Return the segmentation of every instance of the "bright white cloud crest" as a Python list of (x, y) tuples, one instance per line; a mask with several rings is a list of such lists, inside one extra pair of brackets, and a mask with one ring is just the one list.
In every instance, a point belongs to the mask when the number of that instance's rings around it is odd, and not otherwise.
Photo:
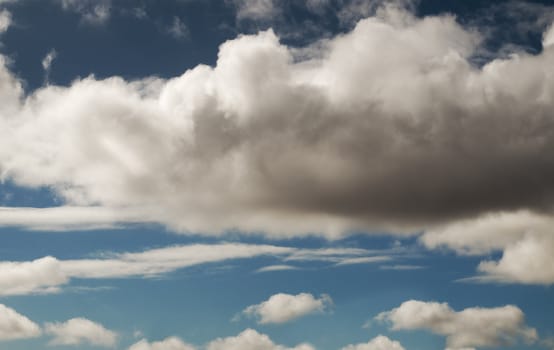
[(319, 299), (308, 293), (302, 293), (295, 295), (280, 293), (272, 296), (267, 300), (259, 304), (247, 307), (243, 312), (246, 316), (252, 316), (258, 318), (260, 324), (281, 323), (285, 323), (309, 314), (313, 313), (326, 311), (332, 304), (332, 299), (327, 295), (322, 295)]

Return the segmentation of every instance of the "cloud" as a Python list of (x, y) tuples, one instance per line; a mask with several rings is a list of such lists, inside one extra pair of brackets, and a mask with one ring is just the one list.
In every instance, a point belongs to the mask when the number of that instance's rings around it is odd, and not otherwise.
[(353, 345), (348, 345), (340, 350), (406, 350), (402, 346), (398, 341), (394, 341), (384, 336), (380, 335), (366, 343)]
[(545, 32), (543, 36), (542, 44), (544, 48), (554, 45), (554, 23), (550, 25), (550, 27)]
[(24, 316), (18, 313), (14, 310), (0, 303), (0, 340), (10, 340), (32, 338), (37, 337), (41, 335), (41, 330), (39, 326)]
[(187, 26), (179, 17), (175, 16), (171, 25), (167, 28), (167, 32), (176, 39), (179, 40), (185, 39), (189, 38), (190, 34), (190, 32)]
[(43, 68), (45, 72), (45, 82), (48, 83), (52, 64), (55, 59), (56, 59), (57, 55), (57, 53), (55, 49), (51, 49), (43, 59), (41, 62)]
[(0, 207), (0, 225), (5, 226), (17, 226), (32, 230), (70, 230), (74, 229), (83, 230), (90, 230), (94, 229), (116, 227), (119, 225), (129, 223), (148, 223), (157, 222), (153, 212), (145, 210), (142, 208), (113, 208), (93, 206), (61, 206), (59, 207), (39, 208), (17, 207)]
[(206, 346), (206, 350), (315, 350), (310, 344), (301, 344), (292, 348), (274, 344), (267, 335), (261, 334), (252, 329), (248, 329), (234, 337), (220, 338), (211, 342)]
[(427, 267), (418, 265), (396, 264), (398, 265), (384, 265), (379, 267), (380, 269), (385, 270), (394, 270), (398, 271), (413, 270), (417, 270), (424, 269)]
[(6, 32), (12, 23), (12, 17), (10, 12), (6, 10), (1, 10), (0, 13), (0, 34)]
[(63, 9), (77, 13), (82, 16), (83, 22), (90, 24), (96, 25), (105, 23), (109, 18), (111, 13), (112, 1), (110, 0), (58, 0), (60, 3)]
[(43, 59), (41, 63), (43, 68), (45, 71), (49, 71), (54, 60), (57, 56), (57, 53), (55, 49), (51, 49)]
[[(281, 246), (257, 244), (221, 243), (217, 244), (197, 244), (174, 246), (148, 250), (141, 252), (114, 253), (106, 252), (96, 258), (86, 258), (67, 260), (62, 260), (49, 256), (29, 261), (0, 261), (0, 295), (21, 295), (41, 293), (53, 293), (62, 291), (62, 286), (66, 285), (73, 279), (104, 279), (138, 277), (143, 278), (149, 278), (172, 272), (180, 269), (203, 264), (222, 262), (233, 259), (245, 259), (263, 256), (272, 256), (283, 261), (292, 260), (299, 262), (335, 262), (347, 261), (353, 257), (363, 258), (363, 254), (370, 254), (374, 252), (361, 249), (342, 248), (326, 249), (303, 249)], [(323, 297), (319, 299), (306, 299), (309, 295), (305, 295), (298, 300), (309, 301), (310, 306), (327, 300)], [(272, 271), (283, 269), (285, 265), (276, 265), (260, 269), (259, 272)]]
[(128, 350), (195, 350), (196, 348), (191, 345), (185, 343), (180, 339), (176, 337), (169, 337), (161, 341), (149, 343), (146, 339), (143, 339), (129, 347)]
[(345, 259), (337, 263), (336, 266), (349, 265), (362, 264), (373, 263), (384, 262), (392, 260), (393, 259), (389, 256), (372, 256), (368, 257), (361, 257)]
[(0, 295), (23, 295), (27, 294), (57, 292), (72, 279), (95, 279), (139, 277), (151, 277), (183, 268), (208, 263), (220, 262), (231, 259), (251, 258), (263, 255), (281, 255), (289, 253), (295, 249), (290, 248), (264, 245), (232, 244), (206, 245), (197, 244), (193, 245), (169, 247), (144, 251), (139, 253), (131, 253), (109, 254), (103, 258), (93, 259), (59, 260), (53, 257), (46, 257), (26, 262), (0, 262)]
[(420, 239), (429, 248), (445, 247), (461, 254), (482, 255), (497, 251), (502, 251), (502, 258), (498, 261), (482, 261), (478, 267), (479, 276), (463, 279), (467, 281), (536, 284), (544, 284), (548, 285), (554, 283), (554, 257), (552, 253), (554, 249), (554, 240), (552, 236), (552, 227), (554, 227), (554, 220), (551, 216), (524, 211), (510, 213), (500, 213), (487, 215), (472, 219), (457, 221), (429, 231), (422, 235)]
[(280, 8), (277, 3), (277, 0), (231, 0), (235, 6), (237, 11), (236, 16), (238, 20), (243, 20), (247, 19), (254, 20), (267, 20), (271, 19), (275, 16), (280, 13)]
[(139, 253), (131, 253), (115, 254), (112, 258), (96, 259), (65, 260), (62, 268), (64, 272), (70, 276), (78, 278), (119, 278), (135, 276), (154, 276), (187, 267), (214, 262), (219, 262), (231, 259), (251, 258), (264, 255), (283, 255), (293, 250), (293, 248), (282, 247), (267, 245), (257, 245), (225, 243), (227, 244), (208, 245), (198, 244), (154, 249)]
[(69, 278), (62, 270), (60, 261), (52, 257), (46, 257), (28, 262), (0, 262), (0, 295), (18, 295), (34, 293), (45, 293), (59, 291), (59, 286), (68, 282)]
[(427, 247), (433, 249), (444, 247), (454, 250), (460, 254), (467, 255), (481, 255), (500, 250), (517, 241), (528, 231), (549, 232), (554, 224), (554, 220), (551, 216), (538, 214), (527, 211), (519, 211), (517, 212), (504, 212), (484, 215), (476, 218), (467, 219), (451, 222), (446, 225), (434, 228), (424, 233), (420, 238), (421, 242)]
[(522, 54), (510, 58), (494, 60), (479, 68), (471, 64), (471, 57), (478, 49), (481, 36), (476, 30), (464, 28), (451, 16), (417, 18), (399, 7), (387, 6), (370, 18), (359, 21), (352, 31), (329, 39), (301, 61), (294, 58), (292, 49), (282, 44), (272, 31), (240, 36), (221, 45), (215, 67), (199, 65), (168, 81), (151, 77), (130, 82), (118, 77), (99, 80), (92, 77), (77, 80), (67, 87), (45, 86), (25, 96), (21, 84), (4, 65), (0, 73), (0, 174), (21, 186), (49, 186), (69, 206), (94, 206), (146, 212), (142, 217), (164, 224), (175, 231), (216, 234), (231, 229), (277, 237), (318, 234), (334, 239), (353, 232), (392, 232), (411, 235), (449, 222), (497, 212), (542, 212), (549, 217), (554, 197), (550, 156), (554, 147), (550, 116), (554, 103), (554, 78), (549, 74), (554, 58), (554, 51), (549, 47), (536, 55)]
[(413, 330), (424, 329), (440, 335), (446, 336), (446, 342), (449, 349), (459, 349), (478, 347), (487, 347), (515, 345), (520, 339), (531, 344), (538, 339), (536, 330), (526, 326), (523, 312), (515, 306), (511, 305), (494, 308), (469, 308), (456, 312), (446, 303), (426, 302), (411, 300), (403, 303), (398, 307), (378, 315), (377, 320), (390, 322), (393, 330)]
[(283, 271), (297, 270), (299, 268), (294, 266), (288, 265), (271, 265), (263, 267), (262, 267), (255, 271), (258, 273), (266, 272)]
[(332, 300), (328, 295), (324, 294), (319, 298), (315, 298), (312, 294), (306, 293), (302, 293), (295, 295), (280, 293), (272, 296), (267, 300), (259, 304), (247, 307), (242, 313), (247, 316), (258, 318), (260, 324), (276, 324), (285, 323), (313, 313), (320, 313), (328, 310), (332, 304)]
[(46, 323), (44, 327), (46, 333), (52, 335), (53, 337), (49, 344), (52, 345), (76, 345), (87, 344), (106, 347), (114, 347), (117, 341), (117, 333), (114, 332), (107, 329), (102, 325), (83, 318), (74, 318), (62, 323)]
[(550, 231), (548, 234), (538, 234), (528, 233), (520, 240), (509, 245), (504, 249), (502, 257), (499, 261), (484, 261), (479, 264), (478, 271), (485, 275), (476, 277), (475, 280), (486, 281), (506, 282), (528, 284), (542, 284), (549, 285), (554, 284), (554, 237)]

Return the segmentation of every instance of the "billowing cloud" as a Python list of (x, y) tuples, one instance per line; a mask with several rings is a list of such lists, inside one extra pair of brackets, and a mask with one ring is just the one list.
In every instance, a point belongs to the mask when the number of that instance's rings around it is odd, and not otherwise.
[(309, 314), (326, 311), (332, 304), (332, 300), (329, 296), (324, 294), (319, 299), (308, 293), (302, 293), (295, 295), (279, 293), (272, 296), (267, 300), (259, 304), (248, 306), (243, 312), (244, 315), (250, 316), (259, 319), (259, 324), (268, 324), (272, 323), (276, 324), (285, 323)]
[(446, 342), (449, 349), (460, 349), (478, 347), (507, 346), (515, 344), (520, 340), (531, 343), (538, 339), (536, 330), (525, 325), (525, 318), (523, 313), (518, 307), (510, 305), (494, 308), (468, 308), (461, 311), (455, 311), (446, 303), (426, 302), (411, 300), (403, 303), (398, 307), (389, 311), (379, 314), (376, 318), (377, 320), (390, 322), (393, 330), (413, 330), (424, 329), (440, 335), (446, 336)]
[(366, 343), (351, 345), (342, 348), (341, 350), (405, 350), (403, 346), (397, 341), (392, 340), (387, 337), (380, 335)]
[(180, 339), (176, 337), (169, 337), (161, 341), (153, 342), (149, 342), (145, 339), (143, 339), (129, 347), (128, 350), (195, 350), (195, 347), (184, 342)]
[(285, 346), (275, 344), (267, 335), (261, 334), (252, 329), (248, 329), (234, 337), (230, 337), (217, 339), (211, 342), (206, 346), (206, 350), (315, 350), (310, 344), (301, 344), (292, 348), (285, 347)]
[(41, 330), (38, 325), (24, 316), (18, 313), (14, 310), (0, 303), (0, 340), (10, 340), (32, 338), (37, 337), (41, 335)]
[(480, 35), (476, 30), (464, 28), (451, 16), (417, 18), (399, 7), (386, 6), (369, 18), (359, 21), (352, 31), (320, 43), (299, 61), (271, 30), (254, 35), (244, 35), (221, 45), (215, 67), (200, 65), (171, 80), (148, 78), (130, 82), (117, 77), (100, 80), (90, 77), (75, 81), (69, 87), (46, 86), (24, 97), (20, 84), (4, 65), (0, 78), (0, 131), (0, 167), (2, 175), (25, 187), (49, 186), (68, 204), (148, 212), (144, 217), (184, 232), (217, 233), (229, 228), (281, 237), (299, 234), (323, 234), (334, 238), (349, 232), (371, 231), (405, 233), (419, 232), (446, 222), (500, 211), (511, 212), (522, 209), (549, 214), (554, 198), (552, 154), (554, 138), (550, 122), (554, 101), (554, 78), (549, 73), (554, 62), (552, 45), (535, 55), (525, 54), (491, 61), (482, 67), (473, 66), (470, 59), (479, 47)]
[(53, 339), (50, 341), (50, 345), (76, 345), (87, 344), (106, 347), (113, 347), (117, 341), (117, 333), (107, 329), (101, 324), (82, 318), (74, 318), (62, 323), (49, 323), (45, 324), (45, 333), (52, 335)]

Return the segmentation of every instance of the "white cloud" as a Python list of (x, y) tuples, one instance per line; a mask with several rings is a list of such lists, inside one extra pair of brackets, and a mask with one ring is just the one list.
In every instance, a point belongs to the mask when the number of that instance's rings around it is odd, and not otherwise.
[(421, 240), (426, 247), (434, 249), (442, 247), (452, 249), (461, 254), (478, 255), (488, 254), (493, 251), (501, 250), (507, 246), (517, 241), (523, 237), (526, 232), (534, 231), (543, 232), (549, 232), (554, 225), (554, 218), (550, 216), (537, 214), (527, 211), (518, 211), (489, 214), (474, 218), (457, 221), (454, 221), (446, 225), (434, 228), (426, 232), (421, 236)]
[(0, 225), (5, 226), (19, 226), (33, 230), (66, 230), (77, 229), (81, 230), (113, 227), (119, 224), (132, 223), (147, 223), (156, 222), (153, 212), (138, 208), (113, 208), (92, 206), (88, 207), (84, 206), (62, 206), (60, 207), (38, 208), (0, 207)]
[(360, 264), (375, 263), (384, 262), (392, 260), (392, 257), (388, 256), (371, 256), (367, 257), (360, 257), (344, 259), (340, 261), (335, 266), (350, 265)]
[(268, 265), (270, 266), (266, 266), (259, 268), (259, 269), (255, 271), (259, 273), (266, 272), (282, 271), (295, 270), (299, 268), (294, 266), (288, 265)]
[(294, 252), (284, 260), (289, 261), (326, 261), (339, 263), (343, 261), (365, 256), (374, 253), (374, 251), (369, 251), (365, 249), (357, 248), (323, 248), (319, 249), (301, 249)]
[(458, 312), (453, 310), (446, 303), (426, 302), (412, 300), (402, 303), (399, 307), (380, 314), (376, 317), (377, 320), (390, 322), (393, 330), (411, 330), (424, 329), (440, 335), (446, 336), (447, 347), (451, 349), (458, 349), (478, 347), (506, 346), (515, 344), (520, 340), (530, 343), (534, 342), (538, 339), (536, 330), (525, 325), (525, 318), (523, 312), (515, 306), (510, 305), (494, 308), (468, 308)]
[(544, 48), (554, 45), (554, 23), (550, 25), (550, 26), (544, 34), (542, 44)]
[(200, 245), (193, 245), (169, 247), (144, 251), (139, 253), (129, 253), (113, 254), (96, 259), (59, 260), (52, 257), (48, 257), (26, 262), (0, 262), (0, 295), (21, 295), (35, 293), (59, 292), (62, 286), (66, 284), (73, 278), (87, 279), (110, 278), (150, 277), (188, 267), (201, 264), (219, 262), (231, 259), (251, 258), (263, 255), (271, 255), (280, 256), (292, 252), (293, 248), (264, 245), (232, 244)]
[(409, 270), (418, 270), (427, 268), (425, 266), (415, 265), (402, 264), (398, 264), (396, 265), (384, 265), (379, 267), (380, 269), (385, 270), (394, 270), (398, 271)]
[(117, 341), (117, 333), (109, 330), (100, 324), (94, 322), (83, 318), (74, 318), (62, 323), (45, 323), (45, 333), (52, 335), (53, 337), (49, 344), (52, 345), (76, 345), (87, 344), (106, 347), (114, 347)]
[(32, 338), (37, 337), (41, 335), (41, 330), (39, 326), (24, 316), (18, 313), (14, 310), (0, 303), (0, 340), (10, 340)]
[(67, 283), (69, 279), (68, 276), (61, 271), (61, 262), (52, 257), (45, 257), (43, 258), (27, 262), (0, 262), (0, 295), (17, 295), (33, 293), (45, 293), (58, 291), (60, 285)]
[(502, 258), (498, 261), (484, 261), (479, 264), (478, 271), (484, 274), (484, 276), (478, 276), (476, 280), (486, 281), (507, 282), (527, 284), (542, 284), (549, 285), (554, 284), (554, 237), (550, 231), (546, 234), (538, 234), (528, 233), (522, 239), (507, 246), (503, 251)]
[[(359, 256), (363, 253), (372, 253), (370, 251), (347, 248), (323, 249), (300, 249), (282, 246), (255, 244), (222, 243), (218, 244), (197, 244), (167, 247), (131, 253), (106, 253), (96, 258), (87, 258), (68, 260), (60, 260), (53, 257), (45, 257), (31, 261), (0, 261), (0, 295), (22, 295), (36, 293), (49, 293), (58, 292), (73, 279), (100, 279), (136, 277), (147, 278), (156, 276), (184, 268), (209, 263), (216, 263), (234, 259), (245, 259), (263, 256), (272, 256), (284, 261), (290, 258), (301, 262), (324, 261), (334, 262), (347, 260), (353, 256)], [(286, 265), (276, 265), (260, 269), (259, 272), (280, 270), (293, 268)], [(315, 300), (319, 303), (326, 298)]]
[[(46, 86), (25, 96), (19, 80), (7, 69), (4, 57), (0, 69), (0, 177), (28, 187), (50, 186), (68, 207), (94, 205), (111, 210), (133, 211), (128, 220), (161, 222), (176, 231), (215, 234), (230, 229), (279, 237), (320, 234), (333, 239), (352, 232), (392, 232), (413, 234), (455, 218), (469, 218), (486, 213), (528, 208), (530, 212), (551, 208), (554, 192), (550, 177), (552, 148), (549, 113), (554, 107), (554, 77), (549, 73), (554, 61), (552, 50), (493, 61), (478, 69), (469, 61), (479, 46), (480, 34), (464, 28), (451, 16), (417, 18), (397, 7), (387, 7), (375, 16), (360, 21), (351, 32), (332, 38), (301, 61), (295, 60), (292, 49), (281, 43), (272, 31), (240, 36), (221, 45), (216, 66), (201, 65), (169, 80), (150, 78), (129, 82), (117, 76), (99, 81), (93, 77), (77, 80), (68, 87)], [(1, 213), (6, 223), (28, 225), (20, 209)], [(67, 208), (35, 212), (45, 221)], [(113, 221), (122, 217), (116, 212)]]
[(258, 318), (260, 324), (281, 323), (285, 323), (313, 313), (320, 313), (328, 310), (332, 304), (332, 300), (329, 296), (324, 294), (319, 298), (315, 298), (312, 294), (306, 293), (302, 293), (295, 295), (280, 293), (272, 296), (267, 300), (259, 304), (247, 307), (243, 312), (245, 315)]
[(176, 337), (169, 337), (161, 341), (155, 342), (149, 342), (145, 339), (143, 339), (129, 347), (128, 350), (195, 350), (195, 347), (184, 342), (180, 339)]
[(403, 346), (397, 341), (394, 341), (384, 336), (380, 335), (366, 343), (353, 345), (348, 345), (340, 350), (405, 350)]
[(484, 261), (479, 264), (478, 269), (480, 275), (466, 279), (468, 281), (515, 283), (530, 284), (554, 284), (554, 257), (552, 253), (554, 249), (554, 241), (552, 234), (552, 227), (554, 227), (554, 218), (546, 215), (536, 214), (526, 211), (519, 212), (491, 214), (473, 219), (462, 220), (428, 231), (421, 237), (421, 241), (429, 248), (435, 248), (444, 247), (452, 249), (461, 254), (481, 255), (496, 251), (502, 251), (502, 258), (498, 261)]
[(206, 346), (206, 350), (315, 350), (310, 344), (301, 344), (291, 348), (280, 345), (275, 345), (267, 335), (261, 334), (252, 329), (248, 329), (234, 337), (230, 337), (217, 339), (211, 342)]
[(0, 13), (0, 34), (3, 33), (8, 30), (8, 29), (12, 23), (12, 17), (10, 12), (6, 10), (1, 10)]

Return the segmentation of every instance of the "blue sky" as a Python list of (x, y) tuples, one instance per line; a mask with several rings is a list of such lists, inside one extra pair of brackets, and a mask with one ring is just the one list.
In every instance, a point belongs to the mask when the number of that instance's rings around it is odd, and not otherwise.
[(554, 89), (554, 3), (550, 1), (318, 0), (138, 0), (0, 0), (0, 349), (257, 350), (307, 350), (554, 349), (554, 235), (553, 133)]

